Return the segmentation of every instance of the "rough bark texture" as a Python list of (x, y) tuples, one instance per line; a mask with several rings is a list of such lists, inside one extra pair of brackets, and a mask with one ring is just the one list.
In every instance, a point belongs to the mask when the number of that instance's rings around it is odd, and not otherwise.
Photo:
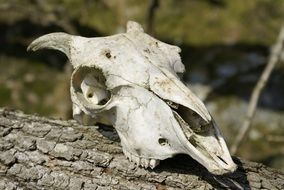
[(119, 139), (114, 131), (108, 127), (92, 127), (78, 125), (75, 121), (65, 121), (45, 118), (32, 115), (28, 115), (10, 110), (0, 109), (0, 189), (95, 189), (183, 189), (284, 189), (284, 174), (279, 171), (269, 168), (261, 164), (247, 161), (237, 158), (234, 159), (239, 167), (235, 173), (223, 176), (215, 176), (209, 173), (199, 164), (187, 156), (179, 156), (161, 162), (159, 166), (153, 170), (146, 170), (141, 168), (137, 168), (126, 159), (122, 153), (119, 143)]

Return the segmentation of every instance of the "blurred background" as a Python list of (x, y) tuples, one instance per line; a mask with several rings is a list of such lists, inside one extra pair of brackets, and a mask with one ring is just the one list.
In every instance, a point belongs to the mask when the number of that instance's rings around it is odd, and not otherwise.
[[(48, 50), (44, 50), (36, 53), (27, 53), (26, 48), (31, 41), (46, 33), (62, 31), (67, 33), (89, 37), (104, 36), (124, 32), (127, 20), (132, 20), (140, 22), (148, 33), (163, 41), (180, 46), (182, 50), (181, 56), (187, 70), (183, 78), (192, 90), (203, 100), (222, 130), (230, 147), (245, 117), (249, 99), (252, 91), (267, 62), (271, 45), (275, 43), (281, 26), (284, 22), (284, 0), (239, 0), (235, 1), (221, 0), (89, 0), (0, 0), (0, 107), (7, 107), (22, 110), (27, 113), (37, 113), (44, 116), (66, 119), (71, 119), (71, 103), (69, 93), (69, 81), (72, 70), (66, 58), (62, 53)], [(269, 166), (284, 170), (284, 68), (283, 62), (277, 64), (261, 96), (251, 130), (245, 139), (236, 155), (251, 160), (264, 163)]]

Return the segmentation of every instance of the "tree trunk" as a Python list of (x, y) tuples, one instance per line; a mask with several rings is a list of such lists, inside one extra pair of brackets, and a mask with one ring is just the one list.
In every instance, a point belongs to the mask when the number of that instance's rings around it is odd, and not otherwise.
[(112, 128), (103, 126), (99, 127), (78, 125), (74, 120), (66, 121), (45, 118), (5, 109), (0, 109), (0, 189), (93, 189), (164, 189), (257, 189), (284, 189), (284, 174), (279, 171), (267, 167), (261, 164), (247, 161), (235, 157), (234, 160), (238, 165), (238, 170), (232, 174), (220, 176), (215, 176), (207, 172), (207, 170), (188, 156), (181, 155), (161, 162), (154, 170), (149, 169), (137, 168), (134, 164), (130, 163), (122, 153), (118, 136)]

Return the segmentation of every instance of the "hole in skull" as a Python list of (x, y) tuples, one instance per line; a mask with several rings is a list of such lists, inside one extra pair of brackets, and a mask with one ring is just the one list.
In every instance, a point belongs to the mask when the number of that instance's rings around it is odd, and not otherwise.
[(219, 156), (217, 156), (219, 159), (227, 165), (228, 165), (226, 161), (225, 161)]
[(111, 94), (107, 89), (105, 82), (106, 80), (101, 70), (97, 69), (93, 67), (82, 67), (76, 71), (73, 75), (72, 86), (74, 89), (77, 97), (84, 107), (91, 107), (99, 105), (103, 105), (107, 103), (110, 100)]
[(100, 104), (104, 105), (105, 104), (108, 102), (108, 99), (102, 99), (100, 102)]
[(189, 138), (188, 139), (189, 141), (194, 147), (195, 148), (202, 154), (208, 158), (212, 159), (210, 158), (212, 158), (208, 152), (202, 145), (202, 144), (198, 142), (195, 138), (197, 138), (193, 135)]
[(158, 141), (161, 146), (164, 146), (168, 144), (168, 140), (164, 138), (159, 138)]
[(89, 93), (87, 96), (89, 97), (87, 98), (92, 98), (93, 97), (93, 93)]
[(109, 59), (112, 57), (110, 49), (105, 49), (102, 51), (102, 55), (106, 55), (104, 56), (107, 57)]
[(177, 109), (174, 109), (172, 108), (180, 117), (190, 128), (191, 129), (196, 133), (198, 134), (202, 134), (206, 135), (210, 130), (210, 123), (208, 123), (200, 116), (195, 112), (184, 106), (180, 105), (178, 105)]
[(107, 58), (111, 58), (111, 56), (110, 52), (108, 52), (105, 54)]

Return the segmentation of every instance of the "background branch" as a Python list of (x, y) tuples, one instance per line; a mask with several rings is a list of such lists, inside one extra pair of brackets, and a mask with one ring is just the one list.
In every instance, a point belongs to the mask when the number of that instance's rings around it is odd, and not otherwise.
[(159, 0), (150, 0), (149, 5), (148, 12), (147, 10), (146, 26), (146, 32), (151, 35), (154, 35), (154, 26), (156, 10), (159, 8), (159, 4), (160, 4)]
[(247, 112), (246, 117), (232, 146), (231, 147), (231, 152), (233, 155), (236, 154), (242, 142), (250, 130), (252, 121), (255, 114), (256, 108), (259, 98), (259, 97), (269, 78), (273, 69), (278, 61), (281, 59), (281, 54), (283, 50), (284, 34), (284, 26), (282, 26), (282, 27), (279, 34), (278, 39), (274, 46), (272, 48), (269, 59), (268, 63), (265, 68), (261, 76), (253, 90), (250, 100)]

